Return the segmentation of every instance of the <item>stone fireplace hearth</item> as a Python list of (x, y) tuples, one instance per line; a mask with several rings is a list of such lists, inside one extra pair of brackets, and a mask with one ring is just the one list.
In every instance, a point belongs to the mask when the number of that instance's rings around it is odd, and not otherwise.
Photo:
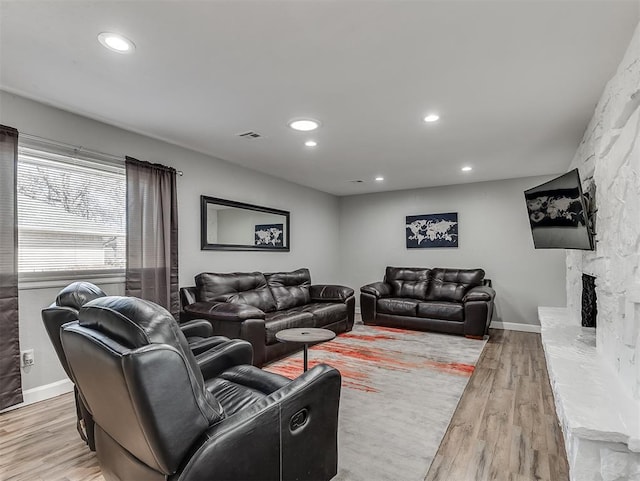
[(571, 323), (566, 308), (551, 308), (539, 307), (539, 316), (543, 346), (557, 413), (563, 432), (572, 481), (635, 481), (640, 479), (640, 403), (632, 397), (613, 370), (597, 352), (595, 330)]

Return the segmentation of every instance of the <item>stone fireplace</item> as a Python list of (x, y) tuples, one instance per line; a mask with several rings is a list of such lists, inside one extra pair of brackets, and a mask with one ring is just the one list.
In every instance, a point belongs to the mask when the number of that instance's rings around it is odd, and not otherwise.
[[(637, 28), (628, 49), (613, 78), (608, 82), (569, 169), (578, 168), (583, 181), (594, 182), (598, 192), (596, 222), (598, 226), (595, 251), (567, 250), (566, 262), (567, 308), (540, 308), (539, 314), (544, 348), (558, 416), (563, 428), (571, 478), (575, 481), (640, 481), (640, 28)], [(594, 313), (592, 320), (583, 321), (582, 313), (586, 310)], [(582, 327), (584, 323), (597, 325), (597, 329)], [(587, 284), (587, 292), (583, 291), (583, 283)]]

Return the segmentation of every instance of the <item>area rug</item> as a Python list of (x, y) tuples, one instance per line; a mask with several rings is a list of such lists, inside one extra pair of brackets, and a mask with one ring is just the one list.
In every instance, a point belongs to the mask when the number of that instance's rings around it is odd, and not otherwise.
[[(486, 342), (455, 336), (357, 324), (351, 332), (340, 335), (334, 340), (314, 346), (309, 351), (309, 367), (323, 362), (338, 369), (342, 375), (342, 388), (339, 416), (339, 468), (335, 481), (423, 481), (471, 374)], [(269, 365), (263, 369), (293, 378), (302, 373), (302, 353), (298, 352)]]

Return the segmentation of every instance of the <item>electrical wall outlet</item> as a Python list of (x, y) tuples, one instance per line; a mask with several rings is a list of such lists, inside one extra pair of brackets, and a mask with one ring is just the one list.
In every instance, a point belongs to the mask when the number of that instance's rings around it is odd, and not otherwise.
[(21, 367), (23, 368), (32, 366), (35, 364), (34, 349), (30, 349), (28, 350), (21, 351)]

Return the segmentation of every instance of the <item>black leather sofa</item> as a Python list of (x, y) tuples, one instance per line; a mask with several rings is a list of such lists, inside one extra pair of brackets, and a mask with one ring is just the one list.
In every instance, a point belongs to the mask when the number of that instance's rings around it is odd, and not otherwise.
[(244, 350), (213, 350), (194, 357), (184, 335), (169, 312), (154, 303), (131, 297), (114, 297), (95, 298), (81, 308), (78, 322), (64, 324), (61, 334), (62, 345), (82, 400), (95, 420), (96, 452), (105, 481), (281, 481), (306, 480), (329, 481), (337, 472), (337, 432), (341, 377), (338, 371), (326, 365), (317, 365), (294, 380), (245, 364), (251, 362), (250, 344), (241, 340), (232, 341), (246, 346)]
[(202, 273), (195, 277), (196, 287), (180, 288), (182, 306), (181, 321), (196, 319), (206, 319), (211, 322), (215, 334), (250, 341), (254, 351), (254, 365), (258, 366), (301, 348), (298, 344), (277, 342), (276, 335), (278, 331), (289, 328), (304, 328), (313, 327), (330, 329), (337, 333), (351, 330), (354, 322), (355, 299), (353, 289), (335, 285), (312, 285), (309, 270), (304, 268), (295, 271), (264, 274), (260, 272), (242, 273)]
[(487, 331), (493, 313), (495, 293), (490, 280), (485, 278), (485, 272), (481, 269), (418, 268), (412, 267), (387, 267), (384, 281), (361, 286), (361, 311), (363, 322), (367, 324), (419, 330), (429, 330), (464, 335), (471, 338), (482, 338)]

